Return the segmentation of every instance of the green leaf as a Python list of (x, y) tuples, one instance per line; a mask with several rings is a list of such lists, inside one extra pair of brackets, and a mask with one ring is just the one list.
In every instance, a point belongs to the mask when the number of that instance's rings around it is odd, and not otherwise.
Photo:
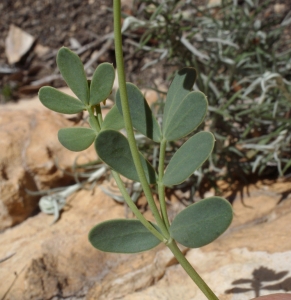
[(115, 72), (113, 67), (112, 64), (108, 63), (101, 63), (96, 69), (93, 75), (90, 86), (90, 104), (92, 105), (96, 105), (103, 101), (107, 99), (111, 92), (115, 76)]
[(58, 134), (58, 138), (61, 144), (66, 148), (72, 151), (76, 151), (76, 152), (84, 150), (88, 148), (93, 142), (96, 137), (96, 133), (93, 129), (81, 127), (74, 127), (72, 128), (64, 128), (59, 130)]
[(208, 132), (199, 132), (185, 142), (177, 151), (173, 156), (170, 161), (166, 169), (163, 179), (163, 184), (166, 186), (170, 186), (178, 184), (182, 182), (187, 178), (204, 163), (211, 153), (213, 149), (214, 145), (214, 137), (212, 133)]
[[(161, 138), (161, 130), (157, 121), (153, 115), (151, 110), (143, 95), (139, 89), (134, 85), (130, 83), (126, 83), (128, 99), (129, 104), (130, 114), (132, 121), (133, 126), (140, 132), (149, 138), (156, 142), (160, 142)], [(120, 91), (118, 89), (116, 96), (116, 104), (120, 112), (122, 115), (122, 111), (120, 95)]]
[[(134, 164), (129, 145), (129, 143), (125, 136), (120, 133), (120, 132), (112, 130), (103, 130), (99, 133), (95, 143), (95, 148), (98, 155), (100, 159), (101, 159), (113, 169), (124, 176), (135, 181), (139, 182), (139, 178)], [(150, 163), (140, 154), (142, 165), (148, 182), (152, 184), (156, 182), (156, 175), (154, 170)]]
[[(167, 127), (168, 122), (172, 121), (169, 116), (173, 115), (173, 111), (175, 111), (181, 100), (185, 98), (188, 93), (192, 90), (196, 77), (196, 70), (193, 68), (183, 68), (177, 72), (171, 84), (167, 94), (164, 111), (163, 122), (163, 127)], [(163, 131), (164, 133), (164, 128)]]
[(153, 248), (160, 244), (161, 241), (154, 236), (139, 220), (133, 220), (117, 219), (103, 222), (93, 227), (89, 233), (89, 240), (93, 247), (105, 252), (122, 253), (136, 253), (148, 250)]
[(67, 84), (74, 93), (83, 103), (88, 104), (89, 102), (89, 89), (87, 80), (83, 65), (78, 55), (73, 52), (67, 48), (63, 47), (58, 51), (57, 60), (57, 64), (60, 71), (63, 77)]
[(86, 108), (83, 103), (79, 100), (64, 93), (54, 88), (50, 87), (42, 87), (39, 91), (39, 98), (42, 104), (46, 107), (56, 112), (67, 114), (73, 114), (78, 113), (86, 109)]
[(222, 234), (230, 225), (233, 217), (233, 213), (231, 205), (225, 199), (218, 197), (211, 197), (206, 199), (205, 199), (191, 205), (178, 214), (173, 221), (170, 227), (170, 235), (178, 242), (186, 247), (195, 248), (201, 247), (210, 243)]
[(109, 129), (110, 129), (118, 131), (123, 128), (125, 127), (124, 124), (123, 117), (120, 113), (116, 105), (114, 105), (110, 110), (105, 117), (101, 127), (102, 130)]
[(171, 141), (179, 139), (185, 136), (190, 133), (198, 127), (204, 119), (206, 115), (208, 103), (206, 97), (203, 93), (196, 91), (187, 94), (185, 98), (179, 100), (176, 104), (177, 106), (172, 108), (168, 113), (168, 117), (166, 125), (163, 128), (164, 136), (166, 140)]

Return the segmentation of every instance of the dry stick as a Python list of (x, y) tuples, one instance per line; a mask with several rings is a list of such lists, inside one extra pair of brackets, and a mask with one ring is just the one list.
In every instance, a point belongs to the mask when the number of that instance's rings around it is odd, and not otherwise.
[[(92, 48), (96, 46), (97, 46), (103, 42), (108, 39), (113, 39), (113, 32), (109, 33), (99, 39), (97, 39), (81, 47), (77, 50), (74, 52), (79, 55)], [(55, 57), (58, 51), (59, 50), (54, 50), (48, 54), (43, 56), (43, 60), (48, 60)]]
[(16, 281), (21, 273), (22, 273), (26, 266), (24, 266), (21, 271), (17, 274), (17, 272), (14, 272), (15, 276), (15, 277), (5, 293), (4, 294), (2, 298), (1, 299), (1, 300), (5, 300), (6, 297), (11, 290)]
[(1, 259), (0, 258), (0, 263), (1, 263), (9, 259), (15, 255), (17, 253), (13, 253), (9, 255)]
[(47, 84), (53, 81), (54, 80), (60, 79), (63, 77), (59, 74), (52, 74), (54, 75), (49, 75), (38, 80), (31, 82), (30, 86), (37, 86)]
[[(99, 51), (96, 56), (94, 56), (84, 65), (84, 69), (86, 70), (96, 61), (100, 58), (100, 56), (104, 54), (110, 47), (113, 41), (113, 33), (110, 33), (99, 39), (85, 45), (84, 46), (79, 48), (76, 52), (79, 55), (83, 53), (91, 48), (96, 46), (107, 40), (105, 44), (103, 46)], [(62, 79), (62, 76), (59, 74), (53, 74), (32, 82), (30, 86), (36, 86), (50, 83), (54, 80)], [(57, 52), (53, 51), (53, 55), (50, 52), (50, 55), (45, 57), (44, 60), (48, 59), (55, 55), (56, 53)]]
[(106, 43), (103, 46), (98, 52), (97, 54), (92, 56), (90, 60), (84, 65), (84, 69), (86, 70), (96, 61), (110, 48), (113, 42), (113, 40), (112, 39), (108, 39)]

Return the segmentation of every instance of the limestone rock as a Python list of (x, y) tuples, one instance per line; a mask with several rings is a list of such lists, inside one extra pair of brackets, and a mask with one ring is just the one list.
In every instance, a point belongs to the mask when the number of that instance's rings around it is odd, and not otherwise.
[[(0, 299), (11, 300), (67, 299), (108, 300), (118, 299), (129, 300), (201, 300), (206, 299), (185, 273), (171, 253), (163, 244), (148, 252), (129, 255), (102, 253), (91, 246), (87, 238), (89, 230), (98, 223), (110, 219), (132, 217), (128, 210), (104, 194), (98, 187), (91, 191), (81, 190), (70, 196), (59, 221), (50, 227), (53, 217), (42, 213), (30, 217), (19, 225), (0, 232)], [(291, 255), (290, 223), (291, 213), (290, 180), (274, 182), (263, 182), (242, 190), (243, 199), (234, 194), (234, 220), (230, 229), (216, 241), (200, 249), (183, 249), (189, 260), (221, 300), (248, 300), (256, 296), (274, 293), (291, 291), (291, 279), (290, 275)], [(54, 159), (55, 155), (64, 168), (71, 166), (77, 154), (64, 149), (57, 141), (56, 134), (59, 128), (71, 125), (69, 120), (42, 107), (39, 102), (22, 101), (17, 105), (2, 107), (0, 115), (0, 131), (1, 151), (0, 156), (1, 178), (1, 226), (7, 227), (25, 219), (29, 214), (24, 208), (28, 207), (32, 210), (38, 202), (24, 194), (25, 188), (34, 189), (51, 188), (69, 180), (57, 167)], [(168, 211), (172, 219), (181, 208), (172, 201)], [(94, 160), (95, 154), (92, 148), (87, 154)], [(150, 220), (149, 212), (143, 214)]]
[[(1, 264), (0, 281), (7, 283), (0, 285), (0, 298), (12, 286), (4, 300), (33, 299), (82, 299), (93, 300), (97, 299), (152, 300), (180, 299), (187, 300), (206, 299), (177, 263), (168, 249), (163, 244), (148, 252), (130, 255), (103, 253), (93, 248), (87, 240), (88, 231), (97, 223), (114, 218), (124, 218), (126, 214), (124, 208), (105, 195), (98, 187), (93, 191), (82, 190), (71, 196), (59, 222), (49, 226), (53, 217), (41, 213), (12, 228), (0, 233), (0, 260)], [(233, 227), (215, 242), (200, 249), (184, 249), (190, 262), (194, 265), (199, 273), (217, 294), (221, 300), (248, 300), (258, 295), (291, 291), (290, 277), (291, 253), (290, 227), (291, 211), (291, 200), (288, 193), (290, 182), (281, 182), (274, 184), (275, 188), (262, 185), (251, 189), (250, 196), (244, 196), (244, 206), (239, 198), (234, 201), (235, 217)]]
[[(39, 197), (29, 195), (26, 190), (36, 191), (60, 186), (68, 184), (73, 181), (72, 177), (65, 174), (62, 169), (67, 170), (71, 169), (76, 159), (81, 154), (68, 151), (60, 144), (57, 138), (57, 132), (61, 128), (75, 125), (62, 115), (50, 111), (41, 104), (38, 98), (29, 100), (23, 100), (16, 104), (1, 105), (0, 114), (0, 219), (0, 230), (1, 230), (19, 223), (35, 212), (38, 206)], [(92, 160), (96, 159), (96, 155), (92, 147), (87, 153), (88, 159)]]
[(14, 253), (12, 257), (1, 263), (0, 282), (0, 299), (5, 294), (11, 285), (13, 286), (4, 300), (52, 299), (56, 297), (83, 297), (94, 283), (101, 280), (119, 261), (124, 261), (127, 256), (102, 253), (93, 248), (90, 244), (87, 237), (90, 229), (99, 222), (112, 218), (124, 217), (124, 210), (122, 206), (117, 204), (97, 188), (93, 191), (87, 191), (83, 190), (70, 197), (66, 210), (58, 222), (50, 226), (53, 217), (42, 213), (28, 219), (19, 225), (8, 229), (0, 234), (0, 260)]
[[(199, 249), (192, 249), (187, 252), (187, 258), (201, 276), (213, 290), (220, 300), (248, 300), (259, 296), (277, 293), (291, 293), (291, 278), (290, 274), (291, 256), (290, 222), (291, 218), (291, 204), (290, 191), (286, 193), (291, 182), (278, 182), (272, 186), (260, 184), (256, 187), (251, 187), (249, 196), (244, 195), (243, 202), (238, 196), (234, 203), (234, 220), (231, 228), (222, 236), (212, 243)], [(167, 269), (163, 277), (155, 285), (119, 298), (123, 300), (137, 300), (180, 299), (187, 300), (206, 299), (199, 289), (194, 285), (180, 265), (173, 265)]]
[(35, 38), (20, 28), (12, 24), (9, 29), (8, 36), (6, 37), (5, 44), (5, 50), (6, 54), (9, 64), (13, 64), (19, 61), (22, 57), (32, 46), (35, 40)]

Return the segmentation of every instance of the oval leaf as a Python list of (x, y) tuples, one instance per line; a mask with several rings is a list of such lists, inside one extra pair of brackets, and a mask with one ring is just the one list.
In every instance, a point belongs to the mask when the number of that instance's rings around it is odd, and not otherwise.
[(101, 127), (102, 130), (109, 129), (110, 129), (118, 131), (123, 128), (125, 127), (124, 124), (123, 117), (120, 113), (116, 105), (114, 105), (110, 110), (105, 117)]
[(59, 130), (58, 134), (58, 138), (61, 144), (66, 148), (72, 151), (76, 151), (76, 152), (85, 150), (86, 149), (91, 145), (96, 137), (96, 133), (93, 129), (81, 127), (74, 127), (72, 128), (64, 128)]
[[(99, 133), (97, 138), (95, 142), (95, 148), (98, 155), (101, 159), (113, 169), (124, 176), (135, 181), (139, 182), (139, 178), (134, 164), (129, 145), (128, 140), (122, 134), (117, 131), (111, 130), (104, 130)], [(153, 168), (147, 160), (140, 154), (141, 161), (145, 172), (146, 177), (149, 183), (156, 183), (156, 176), (155, 172)]]
[(187, 178), (204, 163), (211, 153), (213, 149), (214, 145), (214, 137), (212, 133), (208, 132), (199, 132), (192, 137), (182, 145), (172, 157), (169, 164), (166, 169), (163, 179), (163, 184), (166, 186), (170, 186), (178, 184), (182, 182)]
[(96, 69), (93, 75), (90, 86), (90, 104), (92, 105), (96, 105), (103, 101), (107, 99), (111, 92), (115, 76), (115, 72), (113, 67), (112, 64), (108, 63), (101, 63)]
[[(140, 132), (149, 138), (158, 143), (161, 139), (161, 130), (157, 121), (153, 115), (151, 110), (143, 95), (139, 89), (134, 85), (130, 83), (126, 83), (128, 99), (129, 104), (130, 114), (132, 121), (133, 126)], [(120, 95), (120, 91), (118, 89), (116, 96), (116, 104), (120, 112), (122, 115), (122, 111)]]
[(86, 108), (83, 103), (79, 100), (64, 93), (54, 88), (50, 87), (42, 87), (39, 91), (39, 98), (42, 104), (46, 107), (56, 112), (67, 114), (75, 114), (80, 112), (86, 109)]
[(170, 234), (176, 241), (185, 246), (191, 248), (197, 248), (209, 244), (222, 234), (230, 225), (233, 217), (233, 213), (231, 205), (225, 199), (218, 197), (210, 197), (191, 205), (178, 214), (175, 218), (170, 227)]
[(163, 123), (163, 127), (167, 127), (168, 122), (171, 121), (169, 116), (173, 115), (172, 110), (174, 110), (175, 111), (181, 100), (184, 99), (187, 94), (192, 90), (194, 83), (196, 79), (196, 70), (193, 68), (183, 68), (177, 72), (171, 84), (167, 94), (164, 110)]
[(63, 77), (67, 84), (77, 97), (84, 103), (89, 104), (89, 89), (87, 80), (83, 65), (78, 55), (73, 52), (67, 48), (63, 47), (58, 51), (57, 60), (57, 64), (60, 71)]
[(207, 112), (207, 107), (208, 105), (206, 97), (203, 93), (195, 91), (187, 94), (187, 96), (178, 103), (176, 107), (171, 109), (168, 114), (168, 121), (165, 127), (163, 127), (164, 136), (166, 140), (171, 141), (179, 139), (185, 136), (190, 133), (198, 127), (204, 119)]
[(133, 220), (117, 219), (103, 222), (93, 227), (89, 233), (89, 240), (93, 247), (105, 252), (122, 253), (135, 253), (145, 251), (153, 248), (157, 246), (161, 241), (154, 236), (139, 220)]

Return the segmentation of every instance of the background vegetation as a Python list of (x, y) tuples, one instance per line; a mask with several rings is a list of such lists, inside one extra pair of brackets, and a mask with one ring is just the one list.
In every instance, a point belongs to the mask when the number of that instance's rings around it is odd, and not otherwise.
[[(206, 94), (209, 102), (209, 112), (203, 127), (213, 132), (216, 139), (216, 145), (211, 160), (195, 173), (198, 177), (190, 179), (191, 184), (195, 181), (197, 187), (206, 179), (213, 186), (218, 179), (224, 179), (231, 183), (237, 180), (247, 182), (252, 174), (260, 177), (281, 176), (287, 173), (291, 165), (291, 55), (290, 34), (291, 14), (280, 10), (275, 11), (271, 1), (225, 1), (213, 7), (197, 6), (194, 1), (154, 1), (144, 0), (136, 2), (136, 11), (132, 14), (137, 17), (128, 17), (124, 25), (125, 33), (136, 39), (136, 50), (154, 54), (156, 58), (146, 63), (143, 68), (162, 62), (166, 66), (178, 68), (185, 66), (194, 66), (198, 72), (195, 88)], [(180, 146), (173, 142), (168, 149)]]

